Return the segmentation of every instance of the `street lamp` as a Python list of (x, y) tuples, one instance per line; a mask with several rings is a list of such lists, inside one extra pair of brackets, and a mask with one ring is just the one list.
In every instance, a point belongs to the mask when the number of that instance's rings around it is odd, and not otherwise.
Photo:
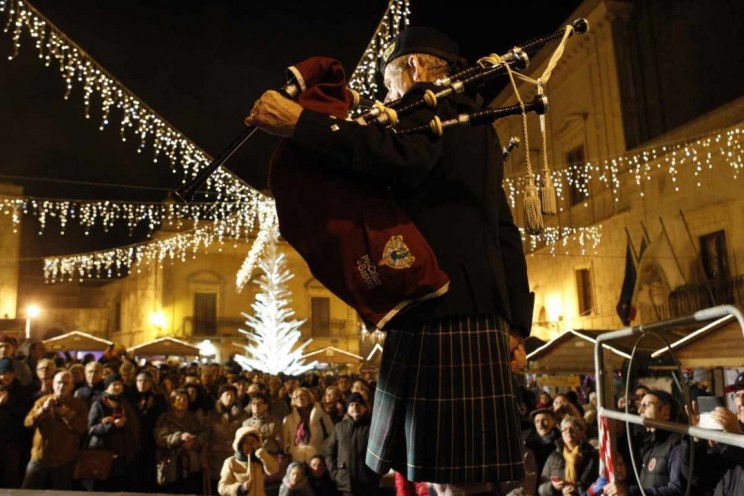
[(31, 320), (39, 316), (40, 312), (40, 308), (36, 305), (29, 305), (26, 309), (26, 321), (25, 334), (26, 340), (30, 340), (31, 324)]

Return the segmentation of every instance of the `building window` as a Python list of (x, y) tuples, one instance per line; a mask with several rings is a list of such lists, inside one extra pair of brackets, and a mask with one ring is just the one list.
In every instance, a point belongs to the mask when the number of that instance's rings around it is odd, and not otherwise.
[(591, 269), (587, 268), (584, 268), (576, 270), (576, 279), (578, 299), (578, 305), (579, 315), (582, 316), (590, 315), (593, 311), (594, 301), (593, 289), (591, 273)]
[(584, 146), (581, 145), (572, 149), (566, 153), (566, 158), (568, 178), (568, 196), (571, 207), (582, 202), (588, 198), (588, 189), (587, 178), (582, 174), (585, 157)]
[(330, 312), (330, 298), (324, 297), (311, 297), (311, 328), (313, 336), (322, 337), (326, 337), (330, 336), (331, 325)]
[(216, 313), (217, 293), (200, 293), (198, 292), (194, 294), (194, 310), (193, 333), (203, 335), (212, 335), (216, 334), (217, 328), (217, 315)]

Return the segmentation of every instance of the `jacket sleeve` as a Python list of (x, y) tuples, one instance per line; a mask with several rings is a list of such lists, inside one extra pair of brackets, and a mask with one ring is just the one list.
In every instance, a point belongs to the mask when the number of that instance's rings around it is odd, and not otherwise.
[(86, 404), (81, 400), (75, 399), (68, 411), (62, 418), (62, 420), (67, 426), (71, 430), (80, 436), (84, 435), (86, 433), (88, 426), (88, 414)]
[(159, 418), (156, 424), (154, 431), (155, 440), (158, 447), (166, 449), (175, 449), (180, 447), (182, 443), (181, 439), (182, 431), (171, 432), (167, 420), (167, 414), (163, 413)]
[(88, 416), (88, 431), (91, 436), (101, 437), (109, 434), (114, 427), (113, 423), (104, 424), (102, 421), (104, 417), (104, 413), (99, 401), (96, 400), (91, 407)]
[(256, 451), (256, 456), (260, 459), (263, 466), (264, 473), (268, 475), (273, 475), (279, 471), (279, 464), (274, 456), (272, 456), (269, 452), (262, 448), (261, 448)]
[(220, 496), (237, 496), (239, 493), (239, 489), (241, 485), (237, 480), (232, 470), (231, 463), (234, 457), (229, 457), (224, 462), (220, 474), (220, 479), (218, 483), (218, 492)]
[(535, 294), (530, 291), (527, 276), (527, 267), (520, 233), (514, 222), (503, 188), (499, 185), (496, 192), (497, 198), (497, 207), (499, 223), (499, 240), (508, 294), (512, 328), (519, 331), (523, 337), (529, 336), (531, 331)]
[[(422, 181), (439, 159), (442, 151), (442, 141), (423, 135), (401, 135), (388, 128), (372, 125), (364, 126), (357, 123), (333, 118), (305, 108), (300, 116), (291, 142), (330, 159), (324, 163), (324, 167), (333, 168), (368, 178), (381, 180), (389, 184), (415, 185)], [(433, 112), (427, 108), (406, 117), (406, 125), (412, 126), (429, 123), (433, 116)], [(424, 93), (425, 87), (414, 87), (405, 98), (415, 98)]]
[(30, 428), (34, 428), (38, 426), (42, 421), (50, 415), (50, 412), (44, 412), (42, 407), (46, 399), (46, 395), (36, 401), (33, 406), (24, 419), (24, 423), (25, 427)]
[(325, 463), (332, 477), (335, 481), (338, 468), (338, 444), (337, 429), (334, 428), (324, 452)]

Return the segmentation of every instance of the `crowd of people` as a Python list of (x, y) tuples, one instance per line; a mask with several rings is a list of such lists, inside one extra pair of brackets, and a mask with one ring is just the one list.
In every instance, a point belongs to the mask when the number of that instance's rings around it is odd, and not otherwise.
[[(538, 391), (527, 405), (536, 407), (529, 413), (527, 425), (523, 433), (526, 451), (527, 479), (521, 483), (523, 494), (537, 494), (541, 496), (572, 495), (591, 496), (641, 495), (659, 496), (696, 495), (735, 496), (744, 495), (744, 450), (727, 444), (708, 442), (664, 430), (630, 424), (628, 434), (624, 423), (618, 423), (618, 431), (612, 443), (615, 454), (611, 460), (614, 470), (614, 481), (600, 475), (596, 393), (587, 394), (588, 403), (582, 404), (576, 391), (557, 394), (553, 397), (543, 391)], [(700, 416), (693, 400), (691, 411), (667, 391), (647, 387), (639, 384), (629, 399), (619, 398), (617, 404), (619, 411), (628, 408), (629, 412), (654, 421), (688, 422), (698, 426)], [(716, 428), (731, 433), (744, 434), (744, 373), (741, 373), (731, 387), (736, 412), (720, 406), (709, 414)], [(689, 483), (691, 492), (686, 492)]]
[[(22, 353), (13, 338), (0, 334), (0, 464), (0, 488), (115, 491), (263, 496), (267, 494), (323, 496), (378, 494), (380, 477), (364, 464), (368, 438), (374, 383), (360, 376), (307, 374), (303, 377), (273, 376), (256, 371), (244, 371), (235, 362), (179, 365), (145, 363), (138, 366), (121, 350), (111, 346), (97, 361), (92, 354), (80, 361), (47, 352), (41, 342), (25, 343)], [(99, 450), (101, 457), (113, 459), (107, 473), (86, 479), (82, 453)]]
[[(301, 377), (273, 376), (256, 371), (243, 371), (235, 362), (181, 365), (144, 363), (138, 366), (124, 353), (112, 347), (98, 361), (91, 355), (79, 361), (46, 352), (42, 343), (29, 342), (21, 353), (13, 339), (0, 334), (0, 487), (8, 488), (152, 492), (191, 494), (310, 496), (379, 495), (381, 478), (365, 464), (375, 383), (371, 374), (364, 377), (312, 373)], [(488, 487), (495, 494), (582, 495), (637, 495), (642, 487), (648, 495), (684, 495), (687, 484), (692, 484), (692, 494), (725, 496), (741, 494), (744, 489), (744, 450), (727, 445), (704, 442), (670, 432), (633, 426), (629, 437), (622, 427), (615, 440), (614, 480), (600, 477), (596, 393), (588, 392), (583, 403), (575, 391), (550, 396), (546, 391), (522, 389), (521, 397), (526, 479)], [(638, 385), (628, 403), (628, 409), (647, 419), (676, 421), (689, 417), (694, 426), (698, 421), (697, 411), (686, 411), (670, 393)], [(723, 431), (744, 433), (744, 373), (733, 384), (736, 413), (720, 406), (709, 415)], [(114, 454), (107, 476), (91, 479), (75, 478), (81, 452), (93, 450)], [(410, 482), (396, 472), (394, 491), (401, 496), (442, 493), (438, 485)]]

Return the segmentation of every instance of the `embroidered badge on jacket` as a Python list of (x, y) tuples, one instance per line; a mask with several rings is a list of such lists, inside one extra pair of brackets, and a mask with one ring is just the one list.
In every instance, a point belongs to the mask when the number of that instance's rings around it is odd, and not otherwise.
[(649, 462), (648, 467), (649, 472), (655, 471), (654, 470), (655, 468), (657, 463), (656, 462), (656, 458), (652, 458)]
[(378, 264), (382, 266), (388, 266), (395, 269), (403, 269), (410, 268), (416, 260), (403, 240), (402, 235), (393, 235), (387, 242), (384, 249), (382, 259)]

